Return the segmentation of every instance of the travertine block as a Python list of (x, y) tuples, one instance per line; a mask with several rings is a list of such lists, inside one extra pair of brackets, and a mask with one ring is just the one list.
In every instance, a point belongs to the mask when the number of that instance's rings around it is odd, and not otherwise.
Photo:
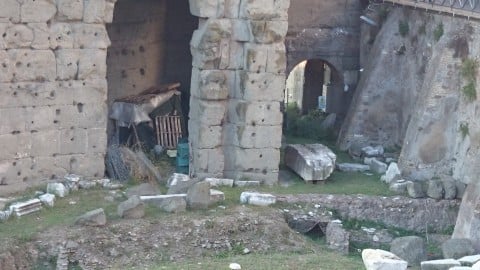
[(225, 122), (225, 119), (227, 107), (227, 101), (208, 101), (192, 98), (190, 104), (190, 119), (195, 119), (203, 124), (212, 125), (222, 125), (223, 122)]
[(226, 100), (229, 95), (229, 89), (235, 85), (235, 73), (232, 71), (210, 70), (200, 70), (194, 67), (192, 71), (192, 76), (191, 95), (197, 97), (201, 99), (212, 100)]
[(81, 50), (77, 49), (59, 49), (55, 51), (56, 58), (57, 76), (57, 80), (69, 80), (78, 79), (78, 65), (80, 58)]
[(63, 155), (74, 154), (78, 154), (87, 153), (87, 141), (88, 139), (87, 134), (87, 130), (82, 128), (74, 128), (72, 129), (64, 129), (59, 131), (59, 154)]
[(198, 125), (195, 123), (189, 124), (189, 139), (195, 141), (198, 148), (203, 149), (209, 149), (216, 148), (221, 146), (223, 141), (223, 126), (216, 126)]
[(200, 176), (198, 175), (207, 173), (213, 177), (213, 175), (222, 175), (224, 170), (225, 162), (225, 157), (224, 153), (223, 148), (207, 149), (203, 149), (193, 148), (191, 157), (193, 162), (191, 164), (194, 172), (199, 178)]
[(14, 78), (17, 81), (41, 81), (45, 80), (50, 81), (54, 80), (56, 76), (56, 62), (54, 53), (50, 50), (41, 50), (13, 49), (8, 51), (8, 54), (11, 62), (15, 61)]
[(250, 21), (251, 29), (254, 39), (255, 43), (269, 44), (273, 43), (282, 42), (287, 34), (288, 26), (288, 21), (262, 21), (264, 20), (257, 21), (253, 20)]
[(70, 49), (74, 47), (74, 40), (72, 27), (70, 24), (66, 23), (54, 23), (50, 28), (50, 38), (51, 36), (50, 43), (50, 47), (53, 49), (61, 48), (66, 49)]
[(236, 124), (244, 123), (248, 125), (281, 125), (283, 121), (283, 116), (280, 110), (280, 106), (279, 102), (249, 102), (241, 100), (232, 100), (229, 105), (228, 115), (228, 119), (229, 123), (238, 123)]
[(269, 46), (251, 43), (245, 43), (245, 70), (252, 72), (260, 73), (266, 71), (267, 62), (268, 58), (268, 52)]
[(281, 134), (282, 130), (282, 125), (270, 126), (262, 126), (240, 125), (227, 125), (226, 129), (227, 131), (227, 136), (231, 141), (233, 145), (238, 146), (242, 148), (281, 148), (281, 136), (277, 136), (273, 134)]
[(30, 47), (34, 39), (34, 35), (33, 30), (26, 25), (22, 24), (15, 24), (8, 27), (8, 28), (5, 33), (6, 35), (5, 37), (6, 47), (10, 49), (11, 48), (15, 48), (15, 49), (19, 48)]
[(189, 1), (190, 5), (190, 11), (192, 15), (203, 18), (215, 18), (220, 17), (223, 15), (223, 11), (225, 2), (225, 0), (191, 0)]
[(78, 20), (82, 20), (84, 11), (84, 0), (57, 0), (58, 17), (62, 20), (67, 20), (71, 21)]
[(240, 18), (252, 19), (253, 20), (281, 20), (286, 21), (288, 17), (288, 9), (290, 5), (290, 0), (264, 0), (260, 1), (242, 1), (240, 8)]
[(225, 157), (226, 161), (226, 170), (235, 170), (247, 172), (260, 173), (268, 172), (278, 170), (278, 166), (280, 162), (280, 153), (279, 149), (273, 148), (261, 148), (263, 149), (249, 148), (249, 149), (238, 147), (232, 146), (234, 147), (225, 147), (225, 150), (230, 154)]
[(0, 1), (0, 18), (5, 18), (12, 21), (13, 22), (19, 22), (20, 20), (20, 2), (16, 0), (4, 0)]
[(21, 22), (27, 23), (34, 22), (46, 22), (52, 19), (56, 13), (57, 9), (55, 4), (53, 0), (24, 0), (21, 6)]
[(105, 26), (101, 24), (79, 24), (81, 23), (72, 25), (74, 36), (74, 48), (78, 48), (82, 49), (87, 48), (97, 48), (104, 49), (108, 48), (111, 44)]
[(232, 39), (236, 41), (245, 42), (251, 41), (253, 37), (252, 36), (252, 32), (249, 21), (247, 20), (235, 19), (237, 20), (232, 20)]
[(241, 0), (225, 0), (224, 7), (224, 16), (227, 18), (238, 18)]
[(50, 47), (50, 30), (47, 25), (47, 23), (29, 23), (27, 26), (33, 30), (33, 40), (30, 46), (34, 49), (49, 49)]
[(243, 71), (237, 71), (237, 77), (236, 82), (238, 83), (236, 87), (231, 89), (236, 91), (232, 95), (233, 97), (242, 99), (246, 100), (267, 101), (275, 101), (280, 102), (284, 100), (284, 91), (286, 78), (285, 75), (276, 74), (268, 73), (254, 73)]
[(78, 65), (78, 79), (82, 80), (91, 79), (100, 79), (105, 78), (107, 68), (106, 61), (106, 54), (107, 54), (106, 50), (94, 49), (85, 49), (80, 51), (81, 53)]
[[(280, 75), (284, 75), (286, 72), (287, 59), (286, 58), (286, 51), (285, 44), (282, 42), (278, 43), (276, 43), (271, 45), (268, 50), (268, 58), (266, 70), (267, 72), (276, 74)], [(283, 93), (283, 88), (282, 91)]]
[(104, 19), (105, 15), (105, 4), (106, 4), (105, 0), (84, 0), (84, 8), (83, 21), (86, 23), (102, 23)]
[(13, 77), (13, 69), (14, 63), (12, 63), (8, 55), (7, 51), (3, 50), (0, 50), (0, 82), (8, 82), (12, 81)]

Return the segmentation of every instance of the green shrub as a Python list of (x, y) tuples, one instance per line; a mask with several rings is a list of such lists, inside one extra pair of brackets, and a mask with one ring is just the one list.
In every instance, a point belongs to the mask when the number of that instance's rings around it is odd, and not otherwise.
[(468, 101), (472, 102), (476, 100), (477, 96), (475, 84), (474, 82), (469, 82), (467, 85), (462, 88), (462, 91), (464, 95), (467, 100)]
[(405, 37), (409, 32), (409, 26), (408, 21), (399, 21), (399, 34), (403, 37)]
[(310, 111), (307, 115), (300, 115), (299, 111), (296, 104), (288, 104), (286, 111), (286, 127), (285, 134), (289, 136), (307, 138), (315, 140), (328, 139), (332, 137), (332, 131), (322, 129), (321, 125), (327, 115), (319, 110), (314, 110)]
[(444, 34), (444, 30), (443, 23), (440, 22), (435, 29), (433, 33), (435, 41), (438, 42), (443, 35)]
[(469, 81), (474, 81), (476, 80), (476, 76), (478, 69), (479, 64), (477, 59), (470, 59), (470, 58), (464, 60), (461, 67), (461, 74), (463, 78)]
[(467, 123), (461, 123), (459, 128), (459, 132), (461, 133), (463, 139), (465, 139), (466, 136), (469, 135), (469, 124)]

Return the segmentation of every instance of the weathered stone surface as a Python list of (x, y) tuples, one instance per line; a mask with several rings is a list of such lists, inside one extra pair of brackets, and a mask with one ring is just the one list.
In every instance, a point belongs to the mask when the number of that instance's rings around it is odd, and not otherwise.
[(101, 208), (94, 210), (90, 211), (79, 217), (77, 219), (75, 222), (76, 225), (91, 226), (102, 226), (106, 225), (107, 219), (103, 208)]
[(157, 195), (161, 195), (161, 193), (158, 187), (157, 186), (150, 183), (142, 183), (142, 184), (128, 188), (125, 192), (127, 196), (127, 197), (138, 196)]
[(456, 189), (457, 193), (456, 198), (458, 199), (462, 199), (465, 193), (467, 186), (467, 185), (461, 182), (457, 181), (455, 182), (456, 186)]
[(43, 81), (41, 80), (51, 81), (55, 80), (56, 76), (56, 62), (54, 53), (50, 50), (37, 50), (17, 49), (13, 49), (8, 51), (9, 58), (11, 59), (12, 63), (15, 62), (15, 75), (14, 77), (16, 81)]
[(444, 193), (444, 199), (455, 199), (457, 196), (457, 190), (456, 183), (453, 181), (447, 180), (442, 182)]
[(336, 155), (326, 146), (318, 144), (301, 145), (298, 144), (294, 145), (288, 145), (285, 150), (285, 164), (293, 170), (307, 182), (317, 180), (326, 180), (333, 171), (335, 167)]
[(268, 206), (276, 203), (276, 197), (270, 194), (267, 194), (255, 192), (242, 192), (241, 196), (240, 197), (240, 203), (244, 204), (248, 204), (260, 206)]
[(437, 260), (425, 261), (421, 262), (421, 270), (447, 270), (453, 267), (457, 266), (461, 266), (461, 264), (457, 261), (453, 259), (440, 259), (442, 260)]
[(389, 165), (385, 175), (384, 181), (389, 184), (390, 183), (396, 180), (402, 179), (401, 178), (401, 173), (399, 169), (397, 164), (394, 162), (393, 162), (389, 164)]
[(403, 270), (407, 269), (408, 263), (400, 258), (394, 254), (390, 252), (378, 249), (364, 249), (362, 252), (362, 258), (365, 266), (367, 270), (381, 270), (385, 269), (392, 270)]
[(188, 189), (187, 195), (186, 199), (188, 208), (191, 209), (208, 209), (209, 206), (211, 201), (210, 200), (210, 184), (207, 182), (203, 181), (195, 184)]
[(217, 17), (222, 14), (221, 13), (221, 5), (225, 4), (224, 3), (224, 0), (220, 1), (216, 0), (206, 0), (202, 1), (194, 0), (189, 0), (190, 5), (190, 13), (195, 16), (203, 18), (213, 18)]
[(340, 163), (336, 164), (336, 166), (339, 171), (348, 172), (362, 172), (369, 171), (371, 166), (362, 164), (357, 163)]
[(370, 166), (370, 170), (378, 174), (384, 174), (387, 170), (387, 164), (386, 164), (382, 162), (377, 160), (378, 159), (373, 159), (371, 162)]
[(5, 40), (7, 49), (8, 48), (16, 48), (14, 49), (25, 47), (29, 47), (31, 46), (34, 39), (34, 34), (32, 29), (27, 26), (23, 24), (17, 24), (8, 28), (5, 34), (6, 34)]
[(83, 21), (86, 23), (102, 23), (105, 15), (106, 0), (84, 0), (84, 6)]
[(480, 262), (475, 263), (472, 267), (472, 270), (480, 270)]
[(84, 2), (83, 0), (57, 0), (57, 2), (58, 16), (63, 19), (68, 20), (80, 20), (83, 18)]
[(186, 194), (187, 192), (192, 186), (201, 181), (200, 179), (191, 179), (187, 176), (180, 174), (174, 174), (169, 180), (169, 188), (167, 192), (167, 194)]
[(480, 230), (477, 228), (480, 228), (480, 218), (477, 213), (478, 205), (480, 202), (480, 185), (471, 183), (467, 187), (465, 193), (463, 197), (462, 202), (460, 209), (452, 238), (461, 239), (468, 238), (466, 239), (471, 239), (474, 244), (475, 249), (478, 250), (480, 249)]
[(36, 22), (46, 22), (53, 18), (57, 11), (54, 1), (50, 0), (37, 0), (35, 1), (25, 1), (21, 6), (21, 21), (25, 23)]
[(381, 146), (374, 146), (376, 147), (371, 146), (367, 146), (361, 149), (361, 151), (362, 155), (366, 157), (376, 157), (383, 156), (384, 152), (384, 148)]
[(127, 200), (119, 204), (117, 208), (117, 212), (120, 217), (130, 219), (136, 219), (143, 218), (145, 215), (145, 206), (143, 202), (141, 201), (139, 196), (135, 195), (134, 195)]
[(257, 21), (253, 20), (249, 22), (251, 27), (253, 36), (256, 43), (267, 44), (279, 42), (283, 40), (286, 35), (288, 28), (288, 21)]
[(458, 259), (459, 262), (463, 265), (467, 266), (471, 266), (480, 261), (480, 255), (471, 255), (469, 256), (465, 256)]
[(215, 178), (206, 178), (205, 181), (210, 183), (211, 188), (212, 187), (216, 187), (223, 186), (233, 187), (234, 181), (233, 179), (229, 179)]
[(448, 269), (451, 270), (471, 270), (472, 268), (473, 267), (463, 266), (455, 266)]
[(235, 186), (240, 187), (251, 187), (260, 186), (261, 182), (259, 181), (242, 181), (238, 180), (240, 181), (235, 181), (234, 184)]
[(225, 199), (225, 194), (221, 191), (213, 189), (210, 189), (210, 202), (211, 200), (210, 204), (218, 203), (224, 201)]
[(41, 202), (45, 205), (51, 207), (53, 207), (55, 202), (55, 196), (56, 195), (47, 193), (48, 194), (44, 194), (38, 197)]
[(475, 250), (473, 246), (473, 242), (469, 239), (450, 239), (448, 240), (442, 244), (441, 249), (442, 247), (442, 253), (444, 258), (449, 258), (458, 259), (462, 257), (471, 255), (475, 254)]
[(47, 193), (53, 194), (61, 198), (62, 198), (68, 195), (69, 192), (67, 188), (61, 183), (48, 183), (47, 186)]
[(394, 239), (391, 244), (390, 251), (398, 256), (403, 259), (407, 261), (409, 266), (416, 266), (418, 265), (427, 258), (425, 242), (423, 238), (416, 236), (407, 236), (405, 237), (401, 237)]
[(435, 199), (442, 199), (443, 197), (444, 190), (443, 189), (443, 185), (441, 181), (434, 180), (430, 180), (428, 183), (427, 194), (428, 197)]
[(249, 19), (258, 20), (287, 20), (288, 14), (287, 12), (290, 5), (290, 0), (267, 0), (265, 1), (242, 1), (240, 8), (240, 17)]
[(329, 248), (338, 252), (342, 254), (349, 254), (350, 234), (348, 231), (344, 229), (342, 223), (339, 221), (330, 221), (327, 226), (325, 235), (328, 247)]
[(407, 191), (409, 196), (413, 198), (424, 198), (426, 195), (423, 186), (424, 185), (420, 182), (414, 181), (416, 182), (411, 181), (407, 181)]
[(186, 211), (186, 198), (187, 194), (173, 194), (171, 195), (167, 195), (145, 196), (141, 196), (140, 199), (144, 202), (155, 206), (158, 207), (167, 212), (181, 212)]
[(20, 4), (21, 3), (16, 0), (4, 0), (0, 2), (0, 18), (7, 18), (13, 21), (14, 22), (19, 22), (20, 20)]
[(388, 189), (396, 194), (405, 194), (407, 191), (407, 187), (408, 183), (404, 180), (398, 180), (396, 181), (391, 183)]

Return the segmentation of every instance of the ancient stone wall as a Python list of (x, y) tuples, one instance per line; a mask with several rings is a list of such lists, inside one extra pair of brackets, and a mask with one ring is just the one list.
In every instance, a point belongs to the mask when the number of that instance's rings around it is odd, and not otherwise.
[(2, 149), (0, 153), (0, 194), (22, 190), (29, 186), (37, 185), (48, 179), (70, 173), (76, 173), (87, 176), (103, 176), (106, 139), (105, 127), (107, 114), (106, 97), (107, 92), (106, 71), (106, 50), (110, 43), (104, 24), (112, 21), (114, 0), (1, 0), (0, 5), (0, 143)]
[(282, 127), (282, 115), (279, 108), (284, 96), (286, 61), (284, 39), (287, 33), (289, 0), (245, 1), (236, 0), (224, 1), (200, 1), (190, 0), (191, 13), (200, 18), (199, 29), (195, 31), (191, 44), (193, 60), (189, 126), (191, 149), (191, 169), (193, 174), (199, 177), (206, 176), (224, 176), (236, 179), (244, 179), (260, 180), (267, 184), (277, 183)]

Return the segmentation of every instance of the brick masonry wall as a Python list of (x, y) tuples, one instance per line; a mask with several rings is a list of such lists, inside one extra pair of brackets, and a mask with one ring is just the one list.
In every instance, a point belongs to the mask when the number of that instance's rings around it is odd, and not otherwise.
[(106, 144), (106, 119), (107, 115), (106, 96), (107, 92), (106, 71), (106, 50), (110, 43), (104, 24), (112, 21), (115, 0), (1, 0), (0, 5), (0, 144), (2, 148), (0, 152), (0, 195), (22, 190), (27, 187), (40, 184), (49, 178), (60, 177), (68, 173), (76, 173), (89, 177), (101, 177), (104, 173), (104, 156)]

